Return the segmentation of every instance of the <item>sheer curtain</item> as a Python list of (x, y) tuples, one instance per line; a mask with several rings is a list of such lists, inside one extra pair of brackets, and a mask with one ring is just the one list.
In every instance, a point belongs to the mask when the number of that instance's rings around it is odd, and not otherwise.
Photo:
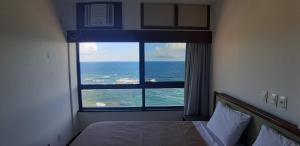
[(209, 114), (209, 86), (210, 64), (211, 48), (211, 44), (203, 43), (187, 43), (186, 50), (186, 59), (185, 82), (185, 90), (184, 97), (185, 95), (184, 114), (187, 115), (195, 115), (208, 116)]

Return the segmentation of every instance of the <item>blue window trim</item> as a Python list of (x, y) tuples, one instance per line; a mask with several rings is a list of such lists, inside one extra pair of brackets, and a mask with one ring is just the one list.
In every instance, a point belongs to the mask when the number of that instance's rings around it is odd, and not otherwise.
[[(139, 41), (139, 62), (140, 68), (139, 66), (140, 83), (138, 84), (124, 84), (116, 85), (110, 84), (112, 85), (91, 84), (81, 84), (81, 76), (80, 61), (79, 42), (76, 42), (76, 49), (77, 71), (78, 94), (79, 112), (123, 112), (129, 111), (127, 112), (133, 111), (131, 112), (142, 111), (174, 111), (183, 110), (183, 106), (146, 106), (145, 95), (145, 89), (156, 88), (184, 88), (184, 81), (164, 82), (146, 82), (145, 79), (145, 48), (144, 46), (145, 42), (143, 41)], [(87, 107), (83, 107), (82, 104), (82, 90), (86, 90), (87, 89), (142, 89), (142, 106), (140, 107), (107, 107), (103, 108), (93, 107), (94, 108)]]

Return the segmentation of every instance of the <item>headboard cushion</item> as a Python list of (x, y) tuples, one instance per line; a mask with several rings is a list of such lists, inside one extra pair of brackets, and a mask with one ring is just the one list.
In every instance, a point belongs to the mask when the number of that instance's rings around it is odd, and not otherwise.
[(263, 124), (268, 126), (278, 131), (282, 134), (290, 139), (294, 140), (295, 142), (300, 143), (300, 130), (296, 128), (298, 127), (297, 126), (286, 121), (266, 112), (244, 102), (230, 96), (223, 93), (214, 92), (214, 108), (216, 104), (219, 101), (225, 104), (234, 109), (245, 113), (252, 116), (251, 123), (250, 121), (249, 125), (244, 132), (240, 140), (243, 144), (250, 145), (252, 145), (256, 139), (256, 138), (259, 133), (260, 129)]

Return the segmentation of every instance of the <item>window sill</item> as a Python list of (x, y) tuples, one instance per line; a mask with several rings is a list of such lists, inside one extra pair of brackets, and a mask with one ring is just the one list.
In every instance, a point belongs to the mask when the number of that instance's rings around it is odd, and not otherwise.
[(78, 111), (79, 112), (141, 112), (158, 111), (183, 111), (183, 106), (178, 106), (174, 107), (150, 107), (142, 108), (138, 107), (138, 108), (133, 107), (129, 108), (83, 108)]

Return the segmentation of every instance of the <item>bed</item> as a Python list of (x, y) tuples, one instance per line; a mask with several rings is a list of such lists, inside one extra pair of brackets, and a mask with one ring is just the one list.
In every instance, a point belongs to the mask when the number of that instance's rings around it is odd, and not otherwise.
[(87, 127), (78, 137), (71, 145), (72, 146), (94, 145), (105, 146), (122, 146), (120, 145), (129, 146), (186, 146), (193, 146), (206, 145), (206, 141), (200, 135), (199, 130), (204, 133), (204, 129), (196, 129), (194, 124), (205, 124), (203, 123), (194, 123), (191, 121), (121, 121), (114, 121), (112, 122), (101, 122), (95, 123)]
[[(89, 125), (79, 136), (70, 143), (70, 146), (207, 146), (205, 145), (214, 146), (219, 146), (223, 145), (213, 132), (212, 132), (206, 127), (207, 121), (112, 121), (110, 122), (100, 122)], [(244, 132), (240, 139), (239, 145), (252, 145), (258, 134), (262, 124), (267, 125), (280, 132), (287, 137), (299, 143), (300, 143), (300, 130), (294, 125), (288, 122), (263, 111), (228, 95), (221, 93), (215, 92), (214, 97), (214, 103), (221, 102), (236, 110), (246, 113), (252, 116), (251, 122)], [(215, 105), (211, 108), (215, 109)]]

